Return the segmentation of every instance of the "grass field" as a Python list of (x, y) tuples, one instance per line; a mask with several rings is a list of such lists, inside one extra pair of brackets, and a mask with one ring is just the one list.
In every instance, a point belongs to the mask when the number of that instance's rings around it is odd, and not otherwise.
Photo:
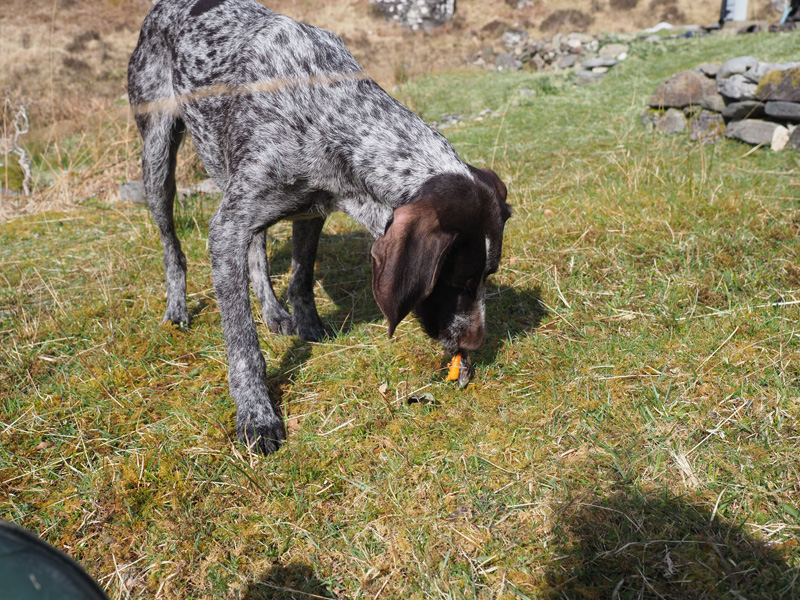
[[(177, 212), (188, 263), (191, 329), (183, 331), (159, 324), (165, 306), (160, 243), (145, 208), (87, 196), (76, 209), (21, 218), (0, 225), (0, 516), (27, 527), (80, 561), (114, 598), (379, 598), (800, 599), (800, 263), (800, 154), (751, 148), (727, 140), (707, 147), (644, 130), (638, 118), (656, 85), (677, 70), (745, 54), (772, 61), (796, 59), (800, 33), (675, 40), (658, 47), (637, 42), (627, 60), (596, 86), (578, 88), (559, 76), (458, 71), (417, 78), (396, 93), (427, 120), (494, 109), (502, 116), (468, 121), (445, 131), (466, 161), (495, 168), (509, 185), (514, 214), (507, 227), (502, 268), (491, 280), (488, 303), (489, 340), (476, 356), (477, 379), (463, 392), (444, 382), (442, 355), (411, 318), (391, 341), (371, 294), (367, 234), (341, 215), (329, 219), (321, 242), (317, 292), (322, 318), (336, 335), (317, 345), (260, 333), (273, 397), (281, 403), (290, 438), (280, 452), (268, 457), (249, 455), (234, 440), (234, 407), (228, 394), (221, 324), (212, 290), (206, 239), (214, 198), (191, 197)], [(62, 144), (76, 154), (46, 158), (92, 174), (128, 126), (123, 120)], [(280, 294), (286, 291), (290, 227), (275, 227), (268, 248)], [(122, 155), (135, 175), (139, 148), (132, 140)], [(423, 390), (436, 401), (408, 404), (408, 396)]]

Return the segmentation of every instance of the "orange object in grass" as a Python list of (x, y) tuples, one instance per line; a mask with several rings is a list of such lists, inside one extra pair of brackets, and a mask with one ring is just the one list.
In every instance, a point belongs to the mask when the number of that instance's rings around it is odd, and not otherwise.
[(461, 364), (461, 355), (460, 353), (453, 356), (448, 366), (449, 370), (446, 381), (456, 381), (459, 379)]

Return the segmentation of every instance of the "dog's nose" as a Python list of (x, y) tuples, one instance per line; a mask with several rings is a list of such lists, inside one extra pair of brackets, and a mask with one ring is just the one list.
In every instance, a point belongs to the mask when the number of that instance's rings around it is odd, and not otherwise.
[(476, 325), (462, 335), (459, 340), (459, 347), (468, 351), (474, 351), (479, 349), (483, 344), (485, 340), (485, 326), (481, 323)]

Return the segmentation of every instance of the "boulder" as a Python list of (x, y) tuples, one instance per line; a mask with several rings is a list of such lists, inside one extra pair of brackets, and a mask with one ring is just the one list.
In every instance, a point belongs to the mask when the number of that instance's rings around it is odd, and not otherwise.
[(613, 58), (599, 58), (593, 58), (582, 61), (581, 66), (586, 69), (593, 69), (599, 67), (604, 67), (608, 68), (616, 65), (618, 61)]
[(725, 137), (745, 142), (752, 145), (756, 145), (771, 144), (776, 128), (780, 126), (775, 123), (753, 119), (738, 121), (733, 121), (729, 123), (724, 132)]
[(710, 78), (716, 78), (718, 73), (720, 69), (719, 65), (708, 63), (703, 63), (697, 67), (697, 71), (701, 73)]
[(724, 135), (725, 125), (724, 120), (719, 113), (703, 110), (690, 119), (690, 140), (706, 144), (715, 142)]
[(657, 88), (650, 100), (649, 105), (654, 108), (666, 108), (670, 107), (681, 108), (693, 104), (699, 104), (702, 99), (716, 94), (714, 82), (703, 75), (694, 71), (684, 71), (676, 74)]
[(640, 115), (640, 123), (645, 127), (649, 129), (655, 129), (656, 123), (660, 117), (660, 113), (654, 110), (650, 109), (645, 109)]
[(219, 194), (223, 192), (221, 191), (213, 180), (209, 178), (207, 178), (190, 187), (191, 192), (193, 193), (206, 195), (211, 194)]
[(122, 202), (131, 202), (135, 204), (146, 204), (143, 184), (142, 180), (135, 180), (133, 181), (129, 181), (121, 185), (119, 195)]
[(606, 73), (596, 73), (591, 70), (581, 69), (577, 69), (574, 83), (579, 86), (587, 85), (600, 82), (604, 79)]
[(524, 64), (511, 53), (502, 53), (497, 55), (495, 62), (496, 67), (498, 71), (517, 71), (521, 69)]
[(700, 107), (711, 111), (722, 113), (726, 106), (724, 98), (719, 94), (715, 92), (713, 95), (707, 96), (702, 99), (699, 104)]
[(576, 54), (583, 53), (584, 49), (583, 43), (577, 39), (573, 39), (567, 38), (567, 46), (570, 52)]
[(567, 35), (567, 40), (574, 40), (584, 45), (587, 45), (595, 41), (595, 39), (591, 34), (580, 32), (572, 32)]
[(789, 147), (795, 150), (800, 151), (800, 126), (794, 128), (790, 135), (788, 143), (788, 147)]
[(396, 21), (413, 30), (426, 29), (444, 24), (452, 18), (455, 11), (455, 0), (369, 0), (376, 11), (382, 14), (388, 19)]
[(728, 60), (720, 67), (716, 76), (718, 81), (721, 79), (726, 79), (737, 74), (744, 74), (749, 70), (757, 67), (759, 62), (756, 58), (749, 56), (743, 56)]
[(557, 66), (562, 69), (570, 68), (574, 66), (577, 62), (579, 57), (575, 54), (567, 54), (560, 59)]
[(773, 70), (766, 73), (761, 79), (755, 92), (756, 96), (759, 100), (772, 100), (790, 102), (800, 102), (800, 66), (790, 68)]
[(800, 63), (788, 63), (780, 64), (764, 62), (760, 62), (756, 67), (749, 70), (743, 74), (746, 79), (758, 84), (765, 74), (774, 70), (783, 70), (798, 66), (800, 66)]
[(675, 108), (670, 108), (655, 122), (656, 130), (665, 134), (676, 134), (685, 131), (687, 122), (683, 112)]
[(529, 35), (526, 29), (509, 29), (503, 34), (502, 39), (503, 44), (508, 51), (511, 51), (525, 44), (529, 39)]
[(751, 118), (759, 118), (765, 115), (764, 107), (764, 103), (753, 100), (748, 100), (732, 103), (726, 106), (722, 112), (722, 116), (727, 120), (741, 120)]
[(790, 137), (789, 131), (786, 127), (778, 126), (773, 133), (773, 137), (771, 141), (771, 149), (774, 151), (779, 152), (785, 149), (788, 144)]
[(777, 101), (771, 101), (766, 103), (765, 111), (767, 115), (773, 118), (786, 121), (800, 122), (800, 103), (795, 102)]
[(736, 74), (727, 78), (721, 79), (717, 78), (717, 91), (723, 96), (731, 100), (754, 100), (756, 97), (756, 84), (749, 81), (742, 75)]

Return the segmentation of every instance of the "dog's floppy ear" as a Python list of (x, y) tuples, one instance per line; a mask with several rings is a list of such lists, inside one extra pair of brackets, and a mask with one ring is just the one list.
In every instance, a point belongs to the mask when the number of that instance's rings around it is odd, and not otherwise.
[(480, 172), (484, 174), (490, 180), (492, 185), (494, 186), (500, 197), (504, 202), (507, 198), (507, 188), (495, 171), (488, 169), (480, 169)]
[(506, 203), (508, 191), (506, 186), (499, 177), (496, 172), (490, 169), (480, 169), (470, 166), (473, 173), (487, 186), (491, 189), (492, 187), (497, 192), (497, 196), (500, 213), (503, 222), (507, 221), (511, 215), (511, 207)]
[(394, 210), (393, 221), (384, 235), (376, 240), (372, 248), (373, 293), (377, 303), (388, 321), (390, 338), (399, 323), (414, 307), (431, 293), (439, 275), (439, 270), (448, 249), (456, 239), (457, 233), (443, 231), (436, 212), (430, 200), (423, 199)]

